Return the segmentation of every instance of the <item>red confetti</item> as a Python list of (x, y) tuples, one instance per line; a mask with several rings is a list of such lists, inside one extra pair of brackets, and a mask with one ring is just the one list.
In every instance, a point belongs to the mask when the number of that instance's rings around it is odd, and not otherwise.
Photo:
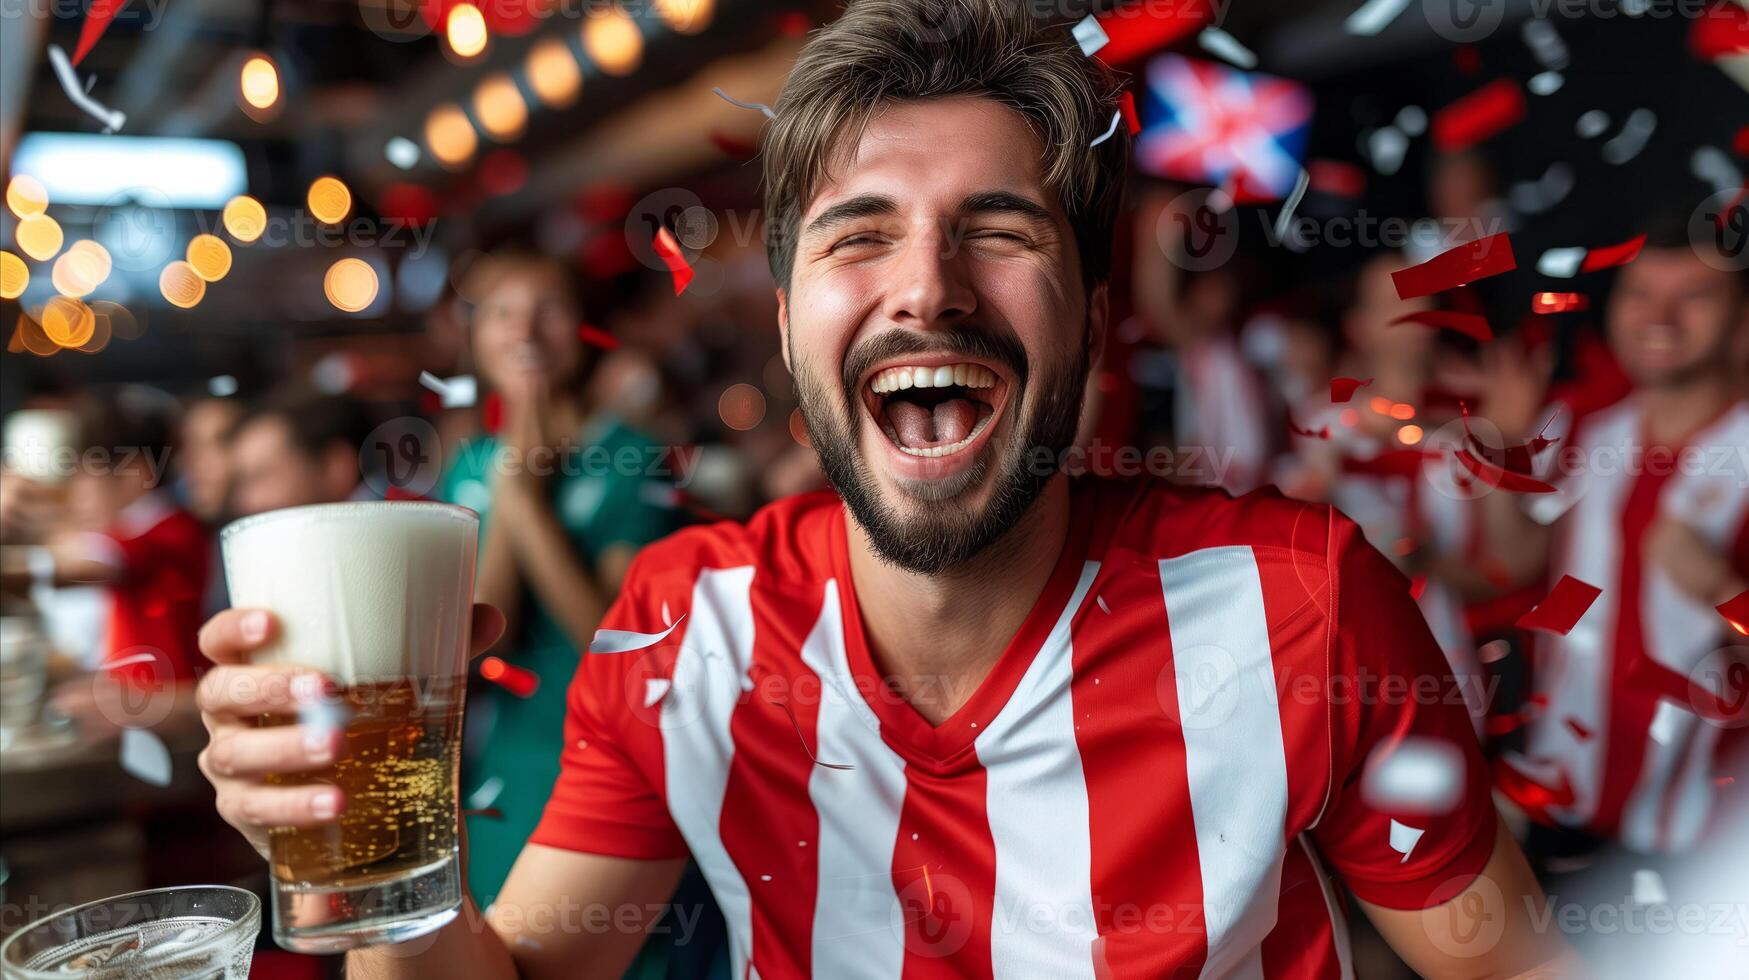
[(1583, 741), (1588, 741), (1592, 736), (1591, 730), (1576, 719), (1571, 717), (1564, 718), (1564, 723), (1574, 734), (1579, 739)]
[(1436, 111), (1431, 122), (1431, 134), (1436, 147), (1443, 152), (1455, 152), (1477, 144), (1520, 122), (1525, 115), (1525, 99), (1521, 88), (1515, 80), (1501, 78)]
[(482, 407), (481, 423), (487, 433), (497, 433), (502, 427), (504, 416), (504, 406), (502, 398), (497, 392), (489, 392), (483, 402)]
[(1346, 457), (1341, 462), (1342, 470), (1347, 473), (1384, 476), (1417, 476), (1429, 460), (1438, 458), (1438, 453), (1422, 449), (1395, 449), (1382, 451), (1371, 457)]
[(1331, 398), (1332, 403), (1347, 403), (1352, 397), (1357, 389), (1373, 384), (1373, 378), (1359, 379), (1344, 377), (1339, 377), (1331, 380), (1330, 384)]
[(682, 294), (693, 277), (693, 272), (672, 232), (664, 225), (657, 232), (653, 240), (653, 246), (657, 254), (663, 261), (673, 277), (675, 295)]
[(1484, 722), (1484, 730), (1487, 735), (1495, 737), (1500, 737), (1511, 733), (1526, 724), (1529, 719), (1525, 713), (1512, 713), (1501, 715), (1489, 715)]
[(1392, 279), (1400, 298), (1405, 300), (1430, 295), (1513, 270), (1516, 266), (1509, 235), (1503, 232), (1455, 247), (1423, 263), (1392, 273)]
[(1553, 485), (1529, 475), (1516, 473), (1483, 460), (1466, 447), (1453, 452), (1461, 465), (1486, 486), (1508, 492), (1521, 493), (1552, 493), (1557, 490)]
[(1691, 28), (1689, 39), (1692, 53), (1704, 62), (1749, 52), (1749, 10), (1733, 3), (1719, 3), (1697, 18)]
[(1097, 19), (1099, 24), (1109, 41), (1094, 55), (1109, 66), (1118, 67), (1153, 53), (1213, 22), (1217, 14), (1217, 0), (1188, 0), (1184, 3), (1143, 5), (1139, 11), (1135, 5), (1119, 4)]
[(540, 677), (532, 671), (511, 664), (496, 656), (488, 656), (482, 660), (480, 670), (481, 676), (488, 681), (498, 685), (519, 698), (531, 697), (539, 687)]
[(1410, 580), (1409, 593), (1412, 598), (1418, 601), (1420, 600), (1425, 590), (1428, 578), (1424, 575), (1416, 575)]
[(1594, 602), (1601, 590), (1569, 575), (1563, 575), (1554, 588), (1536, 607), (1519, 618), (1516, 625), (1521, 628), (1548, 632), (1563, 636), (1568, 634)]
[(1740, 634), (1749, 635), (1749, 589), (1715, 607), (1730, 626)]
[(1316, 431), (1302, 427), (1289, 416), (1287, 420), (1287, 426), (1293, 434), (1308, 438), (1328, 440), (1330, 436), (1330, 431), (1327, 425)]
[(1646, 235), (1642, 234), (1634, 238), (1616, 245), (1597, 248), (1588, 250), (1580, 266), (1580, 273), (1593, 272), (1626, 264), (1633, 261), (1640, 253), (1646, 241)]
[(1532, 295), (1531, 312), (1538, 314), (1552, 314), (1581, 311), (1588, 308), (1588, 299), (1582, 294), (1571, 292), (1556, 292), (1542, 291)]
[(1141, 132), (1141, 125), (1132, 92), (1125, 90), (1120, 95), (1118, 107), (1129, 133), (1133, 136)]
[(1453, 49), (1453, 61), (1457, 68), (1466, 75), (1475, 75), (1481, 70), (1481, 60), (1479, 52), (1474, 45), (1465, 44)]
[(1310, 188), (1325, 193), (1344, 198), (1358, 198), (1364, 194), (1366, 183), (1366, 172), (1357, 165), (1343, 161), (1324, 159), (1315, 159), (1308, 162), (1306, 166)]
[(1543, 693), (1536, 693), (1526, 698), (1526, 703), (1540, 709), (1546, 708), (1549, 701), (1548, 695)]
[(1576, 800), (1570, 778), (1564, 770), (1557, 770), (1558, 784), (1552, 787), (1533, 779), (1501, 756), (1493, 761), (1493, 774), (1496, 787), (1531, 817), (1545, 824), (1552, 822), (1548, 812), (1549, 808), (1570, 806)]
[(1439, 329), (1448, 329), (1474, 338), (1484, 343), (1493, 340), (1492, 330), (1485, 317), (1474, 314), (1451, 311), (1417, 311), (1397, 317), (1390, 325), (1394, 326), (1406, 323), (1411, 323)]
[(1488, 486), (1510, 492), (1533, 493), (1553, 493), (1556, 488), (1534, 475), (1535, 457), (1557, 441), (1539, 434), (1526, 444), (1495, 449), (1482, 444), (1469, 429), (1469, 415), (1467, 406), (1460, 403), (1465, 444), (1454, 453), (1465, 468)]
[(581, 323), (578, 328), (579, 338), (587, 344), (609, 350), (617, 349), (621, 344), (618, 338), (604, 330), (587, 323)]
[(1745, 124), (1736, 134), (1733, 141), (1733, 149), (1740, 156), (1749, 157), (1749, 124)]
[(708, 134), (712, 143), (727, 156), (739, 160), (753, 159), (758, 149), (754, 143), (737, 138), (717, 130), (713, 130)]
[(71, 60), (72, 65), (77, 66), (101, 37), (121, 10), (126, 4), (128, 0), (91, 0), (86, 16), (82, 24), (80, 36)]

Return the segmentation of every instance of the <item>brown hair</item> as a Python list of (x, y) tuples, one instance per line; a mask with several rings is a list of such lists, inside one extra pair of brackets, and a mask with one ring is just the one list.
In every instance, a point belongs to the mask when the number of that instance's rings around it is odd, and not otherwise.
[(764, 141), (763, 166), (768, 258), (774, 279), (788, 288), (800, 218), (837, 156), (855, 141), (875, 111), (885, 104), (966, 95), (989, 97), (1021, 114), (1042, 145), (1041, 167), (1046, 185), (1055, 192), (1073, 230), (1087, 287), (1107, 279), (1110, 270), (1113, 229), (1121, 200), (1129, 146), (1128, 130), (1120, 123), (1109, 139), (1090, 147), (1111, 126), (1121, 85), (1105, 66), (1081, 54), (1066, 23), (1052, 23), (1033, 15), (1034, 4), (1015, 0), (856, 0), (840, 19), (817, 32), (802, 51), (786, 82)]

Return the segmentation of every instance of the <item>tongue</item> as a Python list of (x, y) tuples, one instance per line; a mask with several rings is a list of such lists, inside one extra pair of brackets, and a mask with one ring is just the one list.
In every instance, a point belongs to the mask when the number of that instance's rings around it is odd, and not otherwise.
[(977, 418), (976, 406), (967, 398), (949, 398), (931, 408), (907, 401), (895, 399), (887, 405), (887, 415), (903, 446), (913, 449), (955, 444), (968, 436)]

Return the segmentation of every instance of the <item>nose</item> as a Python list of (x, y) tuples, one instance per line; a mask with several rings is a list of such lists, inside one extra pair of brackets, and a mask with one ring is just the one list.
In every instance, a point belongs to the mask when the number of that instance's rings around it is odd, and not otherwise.
[(940, 227), (911, 239), (892, 268), (885, 313), (891, 322), (916, 329), (936, 329), (957, 326), (976, 311), (977, 300), (956, 242)]

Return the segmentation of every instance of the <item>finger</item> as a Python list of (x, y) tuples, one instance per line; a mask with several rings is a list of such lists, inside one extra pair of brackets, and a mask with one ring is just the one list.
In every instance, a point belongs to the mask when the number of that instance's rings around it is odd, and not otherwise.
[(209, 780), (254, 778), (277, 773), (305, 772), (330, 766), (342, 748), (344, 734), (335, 727), (316, 725), (287, 725), (268, 728), (238, 728), (218, 734), (197, 759), (199, 767)]
[(225, 714), (247, 716), (266, 714), (288, 714), (329, 701), (336, 695), (337, 689), (326, 676), (310, 668), (269, 665), (233, 665), (211, 669), (201, 680), (196, 690), (196, 705), (203, 714)]
[(344, 795), (337, 787), (323, 784), (295, 787), (276, 787), (257, 784), (245, 784), (226, 788), (217, 797), (216, 806), (221, 818), (233, 826), (242, 829), (284, 827), (308, 827), (332, 823), (345, 804)]
[(203, 654), (216, 663), (237, 663), (246, 654), (262, 647), (273, 634), (275, 624), (272, 614), (266, 610), (232, 608), (217, 613), (201, 627), (197, 642)]
[(506, 620), (504, 615), (497, 607), (484, 603), (475, 603), (473, 609), (469, 656), (474, 657), (491, 648), (503, 634), (506, 628)]

